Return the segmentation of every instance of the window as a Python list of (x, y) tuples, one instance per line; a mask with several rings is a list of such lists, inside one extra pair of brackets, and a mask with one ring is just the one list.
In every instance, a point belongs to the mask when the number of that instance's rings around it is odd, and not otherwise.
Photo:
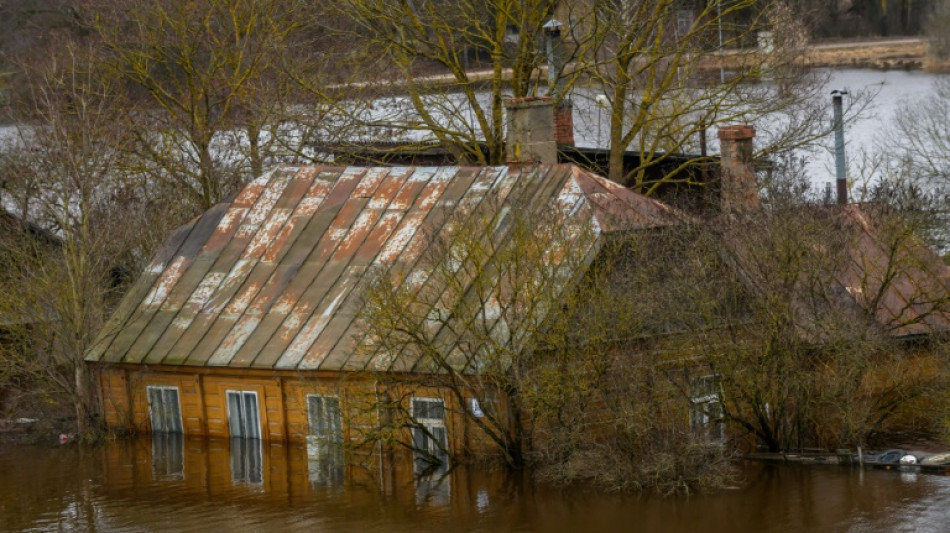
[(503, 40), (504, 43), (513, 44), (517, 44), (519, 40), (520, 30), (518, 26), (514, 24), (506, 24), (505, 34)]
[(415, 467), (421, 471), (429, 470), (434, 466), (440, 465), (444, 467), (448, 464), (447, 451), (448, 447), (445, 420), (445, 408), (443, 399), (427, 398), (411, 398), (411, 416), (415, 423), (412, 432), (413, 445), (415, 450)]
[(310, 435), (324, 442), (341, 443), (343, 439), (341, 415), (339, 398), (330, 396), (307, 395), (309, 427)]
[(681, 9), (677, 11), (676, 18), (676, 36), (679, 38), (687, 35), (694, 21), (694, 13), (690, 10)]
[(159, 386), (147, 386), (147, 395), (152, 433), (182, 433), (182, 422), (178, 391), (177, 387)]
[(253, 391), (237, 391), (227, 390), (227, 401), (229, 428), (230, 436), (257, 439), (261, 437), (260, 417), (259, 413), (257, 393)]
[(475, 418), (481, 418), (485, 416), (485, 414), (477, 398), (468, 398), (469, 407), (470, 411)]
[(343, 481), (343, 449), (341, 445), (343, 440), (341, 413), (339, 398), (331, 396), (307, 395), (309, 429), (310, 433), (307, 437), (308, 470), (309, 478), (312, 487), (318, 487), (340, 486)]
[(469, 411), (475, 418), (481, 418), (487, 416), (496, 421), (499, 414), (497, 396), (494, 391), (483, 391), (481, 399), (473, 397), (467, 399)]
[(415, 481), (417, 505), (445, 505), (449, 504), (451, 489), (450, 476), (448, 476), (448, 446), (445, 419), (445, 405), (443, 399), (431, 398), (411, 398), (411, 415), (416, 425), (412, 430), (413, 445), (415, 449), (414, 468), (417, 475)]
[(262, 444), (261, 440), (256, 438), (232, 437), (230, 441), (230, 455), (232, 479), (233, 483), (244, 483), (254, 485), (259, 485), (263, 483), (263, 467)]
[(725, 438), (725, 430), (723, 422), (723, 413), (721, 401), (721, 378), (717, 375), (708, 375), (695, 378), (690, 382), (690, 428), (708, 442), (718, 444), (724, 443)]

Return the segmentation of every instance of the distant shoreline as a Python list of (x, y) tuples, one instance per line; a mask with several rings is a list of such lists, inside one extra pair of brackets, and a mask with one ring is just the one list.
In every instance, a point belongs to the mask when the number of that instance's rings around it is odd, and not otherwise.
[[(939, 70), (949, 65), (932, 65), (929, 56), (929, 45), (925, 39), (914, 37), (902, 37), (893, 39), (874, 38), (857, 41), (821, 42), (811, 43), (806, 46), (799, 64), (807, 68), (862, 68), (886, 70), (894, 69), (913, 70)], [(724, 68), (728, 70), (742, 70), (759, 60), (751, 61), (760, 52), (755, 49), (724, 49), (721, 54), (714, 51), (698, 58), (697, 67), (706, 70)], [(456, 85), (458, 81), (453, 74), (433, 74), (414, 78), (413, 83), (421, 87), (440, 87)], [(346, 87), (359, 88), (384, 84), (393, 87), (406, 86), (405, 80), (376, 80), (349, 83), (344, 86), (331, 86), (338, 89)], [(496, 74), (490, 69), (471, 69), (465, 73), (470, 84), (490, 81)], [(544, 80), (547, 75), (547, 65), (542, 65), (533, 74)], [(501, 76), (507, 80), (513, 75), (511, 69), (504, 69)], [(564, 71), (571, 72), (575, 64), (567, 64)]]
[[(874, 38), (870, 39), (810, 43), (806, 48), (801, 59), (801, 66), (809, 68), (860, 68), (884, 70), (925, 70), (937, 72), (950, 70), (950, 64), (935, 64), (929, 53), (929, 45), (925, 39), (916, 37), (902, 37), (891, 39)], [(749, 64), (749, 59), (759, 52), (755, 50), (726, 49), (720, 54), (713, 52), (699, 59), (699, 68), (712, 70), (722, 68), (729, 70), (741, 69)], [(449, 73), (417, 77), (413, 82), (420, 86), (441, 87), (457, 84), (456, 78)], [(493, 70), (468, 70), (467, 76), (470, 83), (488, 82), (494, 75)], [(355, 82), (329, 88), (341, 89), (347, 87), (356, 88), (379, 85), (381, 80), (369, 82)], [(405, 86), (405, 80), (391, 80), (382, 83), (393, 86)], [(501, 76), (509, 80), (512, 74), (511, 69), (504, 69)], [(541, 77), (546, 77), (547, 66), (542, 66), (537, 74)], [(0, 117), (0, 127), (9, 127), (13, 125)], [(565, 70), (570, 71), (573, 65), (568, 64)]]
[[(882, 39), (818, 43), (809, 44), (802, 57), (803, 66), (812, 68), (835, 67), (912, 70), (933, 67), (929, 60), (929, 46), (925, 39), (918, 38), (901, 38), (897, 39)], [(727, 51), (724, 58), (725, 68), (730, 68), (730, 57), (741, 58), (746, 53)]]

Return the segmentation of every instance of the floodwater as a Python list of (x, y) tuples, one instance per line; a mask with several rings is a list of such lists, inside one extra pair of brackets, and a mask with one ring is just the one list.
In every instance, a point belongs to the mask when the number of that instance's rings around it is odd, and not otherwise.
[(747, 464), (742, 487), (711, 494), (667, 498), (608, 494), (585, 489), (548, 487), (499, 471), (456, 469), (444, 476), (421, 480), (398, 475), (380, 484), (377, 472), (342, 467), (330, 459), (308, 460), (306, 448), (245, 441), (235, 446), (226, 441), (159, 439), (140, 439), (86, 448), (70, 445), (59, 447), (0, 447), (0, 531), (361, 531), (602, 531), (624, 530), (678, 532), (813, 532), (836, 531), (861, 532), (894, 531), (941, 532), (950, 530), (950, 477), (844, 467)]
[[(895, 116), (904, 105), (917, 105), (933, 95), (935, 82), (950, 75), (916, 70), (891, 70), (836, 68), (835, 69), (816, 69), (825, 86), (819, 93), (825, 97), (829, 126), (832, 120), (832, 108), (831, 91), (836, 89), (848, 91), (845, 102), (857, 97), (870, 97), (872, 103), (846, 126), (845, 136), (849, 178), (856, 183), (868, 177), (862, 175), (862, 160), (866, 155), (894, 145), (894, 133)], [(580, 146), (604, 147), (608, 145), (608, 117), (604, 108), (593, 105), (588, 97), (576, 99), (574, 119), (576, 142)], [(817, 140), (812, 149), (799, 151), (799, 155), (807, 160), (805, 170), (814, 188), (820, 190), (835, 179), (834, 148), (833, 134)], [(709, 140), (711, 150), (716, 151), (719, 145), (712, 131)], [(763, 117), (760, 121), (781, 120), (781, 117)]]

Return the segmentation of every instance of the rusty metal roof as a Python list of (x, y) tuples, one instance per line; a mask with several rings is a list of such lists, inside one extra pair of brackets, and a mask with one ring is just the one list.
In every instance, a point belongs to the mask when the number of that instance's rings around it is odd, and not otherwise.
[(950, 331), (950, 269), (935, 252), (910, 233), (902, 221), (896, 220), (897, 227), (881, 227), (887, 217), (894, 218), (893, 214), (876, 213), (873, 205), (849, 204), (842, 209), (844, 217), (854, 234), (849, 255), (852, 260), (837, 277), (838, 281), (855, 302), (869, 312), (886, 331), (895, 336), (929, 334)]
[(492, 196), (503, 198), (514, 190), (533, 207), (555, 208), (594, 226), (599, 234), (619, 230), (675, 224), (678, 216), (670, 208), (570, 164), (515, 169), (504, 167), (361, 168), (357, 167), (280, 167), (248, 184), (232, 201), (218, 204), (172, 234), (116, 310), (87, 356), (89, 361), (252, 368), (359, 370), (373, 364), (355, 350), (363, 335), (356, 311), (374, 268), (414, 262), (425, 246), (424, 228), (438, 228), (452, 211)]
[[(828, 257), (829, 263), (793, 267), (809, 272), (798, 272), (800, 276), (815, 276), (811, 281), (802, 280), (794, 303), (801, 309), (812, 309), (798, 317), (801, 336), (811, 342), (822, 342), (821, 328), (816, 328), (814, 310), (829, 311), (850, 316), (856, 311), (869, 318), (886, 333), (895, 337), (936, 334), (950, 332), (950, 269), (936, 253), (913, 234), (912, 230), (897, 214), (887, 212), (885, 206), (873, 204), (850, 204), (843, 206), (801, 206), (795, 216), (813, 217), (838, 233), (829, 246), (839, 248), (827, 251), (836, 257)], [(769, 254), (768, 233), (773, 220), (768, 211), (759, 211), (749, 218), (741, 219), (738, 224), (731, 218), (723, 218), (715, 224), (724, 237), (724, 244), (754, 291), (769, 286), (765, 279), (776, 273), (768, 270), (779, 266), (756, 258), (753, 249), (760, 248), (758, 253)], [(822, 298), (815, 299), (809, 293), (819, 287), (811, 285), (815, 279), (821, 279), (827, 286)], [(817, 242), (805, 231), (801, 237), (803, 244), (824, 249), (827, 243)]]

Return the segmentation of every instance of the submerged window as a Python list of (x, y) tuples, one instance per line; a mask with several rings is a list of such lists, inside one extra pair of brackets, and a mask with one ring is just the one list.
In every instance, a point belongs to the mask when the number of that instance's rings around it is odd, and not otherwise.
[(339, 398), (333, 396), (307, 395), (309, 431), (307, 438), (308, 472), (311, 486), (340, 486), (343, 482), (343, 438), (341, 412)]
[(709, 442), (719, 444), (725, 441), (725, 429), (723, 421), (721, 386), (721, 377), (717, 375), (699, 376), (690, 382), (690, 428)]
[(253, 391), (239, 391), (227, 390), (227, 401), (229, 428), (230, 437), (239, 437), (259, 439), (261, 434), (260, 418), (257, 393)]
[(413, 445), (415, 452), (415, 465), (417, 470), (424, 471), (440, 465), (444, 468), (448, 463), (447, 451), (448, 447), (445, 419), (445, 411), (444, 400), (433, 398), (423, 398), (413, 397), (411, 401), (411, 415), (415, 423), (412, 432)]
[(259, 485), (263, 483), (263, 467), (262, 444), (261, 440), (254, 438), (232, 437), (230, 441), (230, 455), (232, 479), (233, 483), (244, 483), (254, 485)]
[(343, 439), (341, 414), (339, 398), (331, 396), (309, 395), (307, 397), (310, 435), (327, 442), (341, 443)]
[(182, 433), (182, 422), (178, 390), (178, 387), (162, 386), (147, 386), (147, 395), (152, 433)]

